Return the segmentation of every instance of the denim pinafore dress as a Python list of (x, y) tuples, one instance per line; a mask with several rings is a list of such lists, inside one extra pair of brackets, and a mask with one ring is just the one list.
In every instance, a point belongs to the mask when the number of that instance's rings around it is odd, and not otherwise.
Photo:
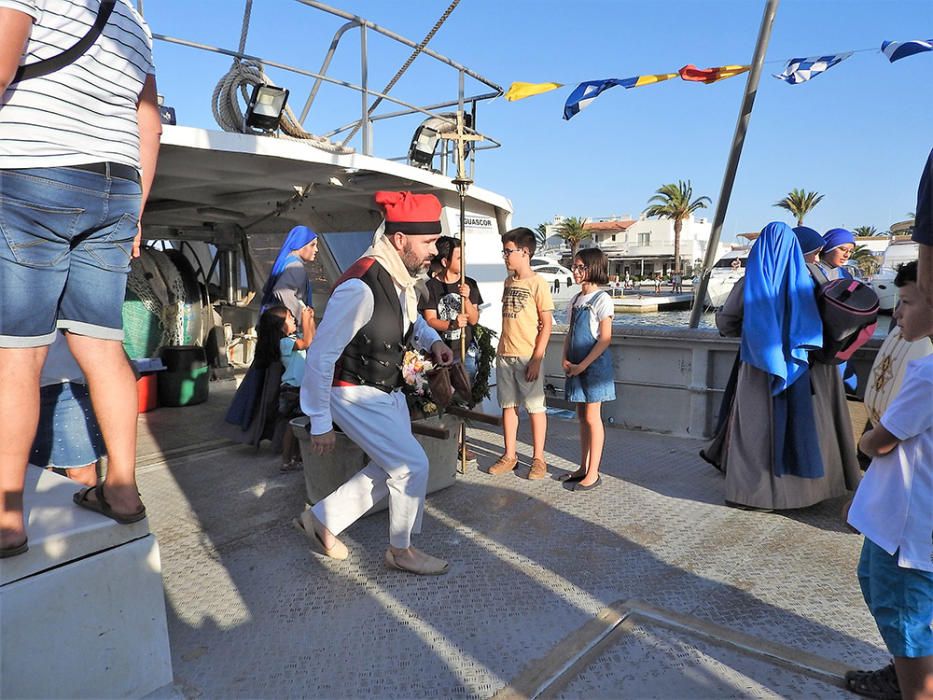
[[(565, 400), (576, 403), (589, 403), (609, 401), (616, 399), (611, 355), (607, 348), (581, 375), (565, 378)], [(606, 293), (600, 290), (587, 304), (572, 307), (569, 331), (570, 335), (567, 353), (567, 357), (570, 362), (576, 364), (584, 360), (597, 341), (592, 332), (590, 318), (594, 311), (590, 303)]]

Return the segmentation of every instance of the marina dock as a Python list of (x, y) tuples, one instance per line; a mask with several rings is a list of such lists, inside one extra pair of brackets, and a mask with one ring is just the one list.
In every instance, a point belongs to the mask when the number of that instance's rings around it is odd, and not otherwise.
[(659, 294), (641, 292), (627, 294), (621, 297), (613, 297), (615, 311), (622, 313), (653, 313), (659, 311), (668, 311), (689, 309), (692, 303), (693, 297), (692, 293), (666, 294)]
[[(861, 597), (854, 571), (862, 538), (846, 529), (839, 515), (842, 498), (796, 512), (769, 515), (724, 507), (721, 475), (696, 455), (703, 441), (608, 428), (602, 487), (586, 494), (573, 494), (552, 478), (532, 482), (523, 478), (527, 463), (516, 473), (495, 478), (472, 467), (451, 487), (428, 497), (419, 548), (451, 560), (447, 576), (425, 579), (387, 570), (382, 562), (388, 533), (386, 512), (363, 519), (342, 536), (352, 555), (344, 563), (318, 557), (289, 522), (305, 505), (303, 475), (279, 472), (279, 456), (215, 439), (211, 425), (225, 414), (235, 382), (212, 382), (210, 402), (190, 408), (163, 408), (140, 416), (139, 483), (161, 551), (175, 683), (158, 697), (342, 698), (695, 697), (852, 697), (841, 685), (845, 668), (876, 668), (888, 662), (884, 647)], [(549, 421), (547, 459), (552, 477), (577, 466), (578, 425), (555, 416)], [(471, 427), (468, 439), (484, 469), (502, 452), (499, 433)], [(529, 434), (520, 431), (519, 455), (527, 462)]]

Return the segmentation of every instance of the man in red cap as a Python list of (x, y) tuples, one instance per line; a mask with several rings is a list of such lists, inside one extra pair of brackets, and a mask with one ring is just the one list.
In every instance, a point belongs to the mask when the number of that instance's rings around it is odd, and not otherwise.
[(435, 243), (441, 232), (441, 206), (436, 196), (399, 192), (376, 192), (375, 200), (385, 214), (384, 228), (377, 232), (372, 246), (338, 279), (309, 352), (301, 392), (301, 408), (310, 418), (311, 447), (318, 455), (332, 452), (335, 444), (334, 423), (373, 460), (342, 486), (295, 520), (295, 524), (326, 556), (344, 560), (350, 553), (337, 536), (385, 496), (389, 498), (389, 548), (384, 556), (387, 566), (419, 574), (444, 574), (448, 563), (411, 547), (411, 534), (420, 530), (428, 477), (428, 460), (420, 444), (412, 437), (409, 413), (402, 387), (401, 363), (405, 349), (411, 345), (431, 352), (436, 363), (450, 364), (453, 353), (417, 311), (415, 279), (424, 272), (436, 251)]

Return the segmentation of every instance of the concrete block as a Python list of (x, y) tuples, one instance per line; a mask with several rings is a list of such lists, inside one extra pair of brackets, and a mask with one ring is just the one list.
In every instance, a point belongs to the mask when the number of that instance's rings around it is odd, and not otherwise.
[(96, 697), (140, 697), (172, 683), (172, 670), (158, 545), (145, 520), (127, 527), (74, 505), (70, 497), (79, 488), (74, 482), (50, 472), (30, 467), (26, 475), (27, 528), (30, 545), (28, 553), (0, 562), (0, 698)]
[[(308, 504), (313, 504), (326, 497), (365, 466), (369, 460), (368, 456), (345, 435), (338, 432), (335, 450), (329, 455), (315, 455), (310, 448), (310, 439), (307, 429), (308, 417), (299, 417), (291, 421), (292, 429), (299, 442), (303, 462)], [(452, 486), (456, 479), (458, 456), (458, 436), (462, 420), (453, 416), (446, 415), (441, 417), (434, 416), (417, 421), (431, 427), (446, 428), (451, 435), (447, 440), (419, 435), (415, 436), (425, 451), (429, 462), (428, 494)], [(366, 515), (387, 509), (387, 499), (381, 499)]]

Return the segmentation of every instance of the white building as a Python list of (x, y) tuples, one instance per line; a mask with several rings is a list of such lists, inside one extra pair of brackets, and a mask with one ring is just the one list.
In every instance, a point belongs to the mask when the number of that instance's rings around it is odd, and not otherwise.
[[(591, 236), (580, 244), (580, 248), (595, 246), (603, 250), (609, 258), (610, 275), (652, 276), (657, 273), (667, 276), (673, 268), (674, 256), (674, 222), (666, 219), (650, 219), (642, 216), (637, 219), (626, 217), (594, 219), (586, 221), (585, 229)], [(708, 219), (691, 217), (683, 220), (680, 241), (681, 268), (688, 275), (693, 274), (693, 268), (699, 265), (704, 258), (712, 227)], [(552, 251), (556, 242), (562, 243), (559, 252), (561, 256), (569, 256), (569, 247), (561, 241), (552, 239), (564, 218), (557, 216), (552, 224), (547, 225), (548, 240), (545, 247)], [(729, 247), (721, 245), (718, 257)]]

